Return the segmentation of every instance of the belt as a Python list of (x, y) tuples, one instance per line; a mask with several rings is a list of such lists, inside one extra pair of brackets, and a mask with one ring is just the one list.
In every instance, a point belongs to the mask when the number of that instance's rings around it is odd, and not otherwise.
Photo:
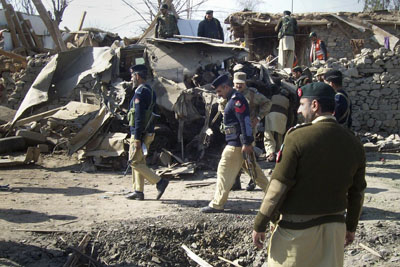
[(226, 135), (231, 134), (235, 134), (236, 132), (236, 128), (232, 127), (228, 127), (230, 128), (225, 128), (225, 134), (228, 134)]
[(298, 230), (307, 228), (326, 223), (333, 222), (337, 222), (344, 223), (345, 219), (344, 212), (343, 211), (331, 214), (321, 215), (296, 215), (286, 214), (282, 215), (281, 219), (279, 222), (279, 226), (290, 229)]
[(279, 105), (273, 104), (271, 107), (270, 112), (276, 112), (280, 113), (287, 114), (287, 109)]

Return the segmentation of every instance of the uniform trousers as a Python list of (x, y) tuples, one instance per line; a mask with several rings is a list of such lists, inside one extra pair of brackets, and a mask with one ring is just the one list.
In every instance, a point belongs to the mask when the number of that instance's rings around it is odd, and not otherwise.
[[(224, 149), (222, 153), (221, 159), (218, 166), (217, 173), (217, 178), (216, 189), (213, 200), (209, 204), (211, 208), (222, 210), (224, 206), (227, 201), (229, 193), (235, 181), (237, 175), (242, 167), (248, 173), (247, 169), (244, 166), (244, 160), (242, 152), (242, 147), (238, 147), (227, 145)], [(256, 172), (256, 183), (264, 192), (270, 182), (263, 172), (258, 164), (256, 162), (255, 166)]]
[[(129, 157), (131, 161), (132, 173), (132, 178), (133, 190), (135, 191), (144, 192), (144, 178), (152, 184), (155, 184), (159, 182), (161, 178), (152, 171), (146, 164), (146, 157), (143, 153), (143, 149), (135, 149), (133, 144), (135, 139), (131, 135), (130, 144)], [(154, 132), (153, 134), (147, 134), (144, 138), (144, 144), (148, 150), (153, 141), (155, 136)]]
[(283, 135), (277, 132), (271, 131), (265, 131), (264, 134), (264, 144), (267, 156), (273, 153), (277, 152), (278, 148), (279, 150), (281, 146), (283, 141)]
[(334, 223), (327, 223), (300, 230), (295, 230), (284, 228), (277, 226), (271, 236), (268, 251), (268, 267), (288, 267), (292, 266), (301, 267), (342, 267), (344, 259), (344, 247), (346, 228), (344, 223), (332, 222)]

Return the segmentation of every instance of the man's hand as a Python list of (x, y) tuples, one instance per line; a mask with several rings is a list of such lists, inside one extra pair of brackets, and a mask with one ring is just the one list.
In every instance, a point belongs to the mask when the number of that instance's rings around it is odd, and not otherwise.
[(252, 128), (255, 128), (259, 122), (258, 118), (254, 118), (251, 120), (251, 124)]
[(243, 145), (242, 148), (242, 153), (247, 153), (245, 154), (251, 155), (253, 153), (253, 149), (252, 145)]
[(254, 229), (252, 235), (254, 245), (259, 249), (262, 249), (263, 247), (263, 246), (265, 239), (265, 232), (256, 232)]
[(135, 149), (141, 149), (141, 141), (139, 140), (134, 140), (134, 144), (133, 142)]
[(348, 246), (349, 245), (354, 241), (355, 237), (355, 232), (352, 232), (346, 231), (345, 242), (344, 246)]

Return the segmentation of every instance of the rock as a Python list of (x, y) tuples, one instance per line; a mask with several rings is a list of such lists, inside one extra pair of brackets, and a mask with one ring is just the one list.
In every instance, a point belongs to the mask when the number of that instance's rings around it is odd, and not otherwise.
[(19, 130), (16, 132), (16, 136), (19, 136), (24, 137), (27, 142), (28, 145), (34, 145), (44, 143), (46, 142), (46, 137), (39, 133), (26, 130)]
[(378, 152), (379, 150), (379, 145), (378, 145), (371, 143), (367, 143), (363, 145), (365, 150), (365, 152)]

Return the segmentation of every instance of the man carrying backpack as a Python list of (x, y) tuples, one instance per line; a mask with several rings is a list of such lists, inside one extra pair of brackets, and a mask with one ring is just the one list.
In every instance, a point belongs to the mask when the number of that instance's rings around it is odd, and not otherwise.
[(283, 13), (284, 17), (280, 19), (276, 27), (275, 26), (275, 31), (278, 32), (279, 45), (278, 64), (279, 69), (289, 68), (291, 69), (293, 65), (294, 58), (295, 42), (294, 37), (298, 30), (297, 23), (296, 19), (292, 18), (290, 11), (284, 11)]

